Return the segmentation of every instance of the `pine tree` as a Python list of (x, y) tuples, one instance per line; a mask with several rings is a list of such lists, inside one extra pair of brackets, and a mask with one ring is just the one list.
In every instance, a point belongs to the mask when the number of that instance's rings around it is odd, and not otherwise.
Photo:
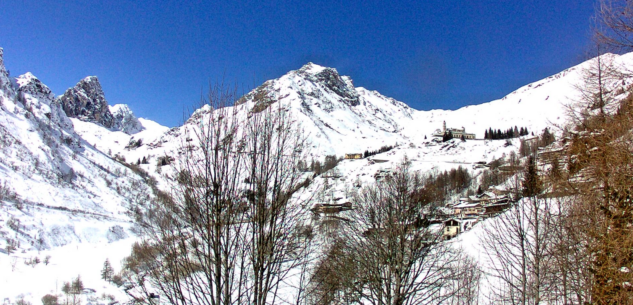
[(520, 135), (519, 131), (516, 125), (514, 128), (514, 129), (513, 133), (514, 137), (519, 137)]
[(523, 188), (522, 192), (524, 197), (532, 197), (536, 196), (541, 193), (541, 182), (539, 178), (536, 166), (536, 162), (532, 156), (529, 156), (527, 162), (526, 168), (524, 173), (524, 177), (522, 183)]
[(103, 269), (101, 271), (101, 278), (106, 281), (111, 282), (112, 278), (114, 274), (114, 270), (111, 265), (109, 261), (109, 259), (106, 259), (104, 263)]
[(80, 294), (84, 288), (83, 283), (80, 278), (80, 276), (78, 276), (72, 283), (71, 289), (76, 293), (74, 294)]

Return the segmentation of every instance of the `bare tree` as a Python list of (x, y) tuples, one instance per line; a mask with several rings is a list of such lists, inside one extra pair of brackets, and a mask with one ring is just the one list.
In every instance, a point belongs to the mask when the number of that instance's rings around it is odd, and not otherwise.
[[(551, 203), (553, 216), (553, 231), (551, 253), (552, 262), (548, 280), (551, 284), (547, 297), (551, 304), (585, 304), (591, 300), (590, 293), (592, 285), (591, 256), (586, 252), (584, 230), (579, 227), (581, 223), (587, 225), (584, 213), (578, 214), (579, 210), (574, 208), (574, 197), (565, 196), (552, 199)], [(563, 183), (562, 179), (556, 179), (555, 183)]]
[(492, 276), (492, 283), (493, 301), (506, 304), (538, 304), (547, 300), (552, 285), (556, 285), (556, 281), (551, 281), (552, 268), (551, 251), (554, 232), (554, 219), (550, 200), (540, 197), (542, 186), (536, 168), (536, 163), (533, 158), (529, 156), (520, 188), (518, 180), (514, 179), (514, 189), (520, 189), (524, 198), (515, 204), (508, 210), (495, 218), (488, 221), (484, 227), (484, 233), (481, 240), (483, 248), (488, 258), (489, 270)]
[(619, 110), (603, 117), (597, 114), (587, 116), (581, 124), (577, 126), (569, 142), (566, 153), (570, 172), (567, 181), (573, 196), (570, 206), (573, 224), (578, 232), (579, 239), (585, 250), (584, 255), (591, 258), (588, 265), (591, 274), (588, 300), (596, 304), (627, 304), (633, 302), (633, 290), (629, 287), (633, 280), (633, 274), (629, 271), (633, 265), (631, 250), (633, 246), (633, 207), (631, 203), (632, 188), (630, 182), (633, 172), (631, 168), (633, 140), (633, 97), (630, 92), (628, 97), (616, 103)]
[(175, 162), (174, 192), (170, 195), (155, 189), (156, 197), (136, 219), (145, 239), (134, 246), (132, 255), (126, 260), (126, 274), (135, 287), (126, 291), (138, 302), (153, 303), (152, 297), (159, 293), (164, 300), (172, 304), (268, 304), (276, 303), (279, 290), (284, 280), (305, 251), (308, 236), (300, 228), (300, 212), (303, 207), (298, 200), (290, 200), (308, 182), (297, 168), (306, 139), (279, 104), (273, 104), (256, 112), (248, 111), (248, 105), (230, 106), (235, 97), (234, 92), (218, 87), (209, 93), (209, 105), (198, 110), (180, 130), (182, 142)]
[(418, 173), (410, 170), (408, 161), (405, 159), (390, 175), (363, 189), (354, 197), (356, 208), (352, 221), (345, 226), (343, 236), (349, 255), (356, 267), (355, 287), (359, 302), (370, 304), (439, 304), (450, 297), (445, 294), (451, 277), (450, 263), (455, 257), (450, 247), (442, 241), (442, 233), (441, 226), (433, 226), (428, 222), (436, 213), (439, 204), (431, 194), (437, 194), (436, 190), (425, 189), (425, 178)]
[(479, 304), (480, 299), (482, 299), (481, 295), (480, 284), (483, 276), (483, 272), (477, 261), (468, 255), (462, 252), (453, 262), (452, 271), (452, 275), (450, 283), (448, 304), (455, 305), (474, 305)]
[(605, 50), (622, 51), (632, 50), (633, 46), (633, 2), (624, 0), (601, 0), (598, 5), (597, 9), (596, 24), (596, 35), (597, 41)]
[(246, 227), (249, 234), (248, 258), (252, 271), (251, 304), (262, 305), (276, 302), (280, 284), (290, 270), (297, 266), (297, 262), (294, 258), (303, 257), (305, 239), (310, 237), (303, 229), (301, 220), (308, 210), (301, 201), (289, 202), (294, 194), (310, 182), (299, 168), (299, 163), (303, 160), (306, 143), (305, 135), (295, 127), (296, 124), (280, 104), (274, 104), (251, 116), (245, 126), (246, 136), (240, 144), (245, 152), (245, 169), (248, 176), (245, 190), (247, 199), (246, 212), (250, 217)]

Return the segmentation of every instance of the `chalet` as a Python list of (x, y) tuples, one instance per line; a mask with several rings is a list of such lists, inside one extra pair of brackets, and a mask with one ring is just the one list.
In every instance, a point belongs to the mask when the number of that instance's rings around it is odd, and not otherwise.
[(498, 203), (490, 204), (484, 207), (485, 211), (483, 216), (488, 217), (494, 216), (504, 211), (508, 208), (510, 207), (510, 202), (502, 202)]
[(389, 162), (389, 160), (383, 159), (368, 159), (369, 164), (384, 163)]
[(450, 239), (456, 236), (457, 234), (461, 233), (461, 222), (458, 220), (454, 218), (450, 218), (450, 219), (444, 221), (443, 224), (444, 224), (443, 237), (445, 239)]
[(475, 134), (465, 132), (465, 127), (459, 128), (448, 128), (446, 127), (446, 123), (444, 120), (443, 124), (443, 128), (442, 130), (438, 129), (432, 134), (432, 136), (437, 137), (442, 137), (446, 134), (450, 132), (452, 134), (453, 138), (458, 138), (458, 139), (463, 137), (466, 139), (475, 139)]
[(478, 218), (470, 218), (462, 219), (450, 218), (443, 221), (443, 239), (450, 239), (461, 233), (465, 232), (471, 229), (479, 220)]
[(392, 174), (391, 169), (379, 169), (374, 175), (374, 179), (379, 180), (387, 177), (391, 175)]
[(485, 214), (485, 208), (479, 203), (461, 202), (453, 207), (454, 217), (460, 218), (464, 218), (475, 217)]
[(362, 153), (347, 153), (349, 154), (345, 154), (345, 159), (362, 159)]
[(316, 214), (324, 214), (328, 215), (337, 214), (343, 211), (347, 211), (352, 209), (352, 203), (350, 202), (344, 202), (346, 203), (338, 204), (326, 204), (328, 203), (315, 204), (311, 211)]
[(509, 195), (510, 194), (502, 194), (488, 191), (477, 195), (470, 196), (467, 198), (461, 198), (470, 203), (478, 203), (483, 206), (511, 201)]
[(447, 205), (447, 209), (452, 209), (452, 216), (461, 220), (465, 218), (490, 217), (498, 214), (506, 210), (515, 201), (513, 195), (510, 191), (491, 188), (489, 191), (476, 195), (460, 198), (459, 203)]

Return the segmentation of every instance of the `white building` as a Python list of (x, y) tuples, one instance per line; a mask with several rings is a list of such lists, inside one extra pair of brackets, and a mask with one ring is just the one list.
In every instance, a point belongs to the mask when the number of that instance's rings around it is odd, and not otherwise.
[(475, 139), (475, 134), (470, 133), (466, 133), (465, 128), (466, 127), (458, 128), (448, 128), (446, 127), (446, 123), (444, 120), (443, 124), (443, 128), (442, 130), (438, 129), (432, 134), (433, 136), (438, 137), (442, 137), (449, 132), (453, 135), (453, 138), (461, 138), (462, 136), (466, 139)]

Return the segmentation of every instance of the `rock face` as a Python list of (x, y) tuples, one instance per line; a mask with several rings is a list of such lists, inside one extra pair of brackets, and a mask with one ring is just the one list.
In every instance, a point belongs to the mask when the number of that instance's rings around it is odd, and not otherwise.
[(11, 82), (9, 79), (8, 75), (8, 71), (6, 69), (4, 65), (3, 56), (3, 50), (4, 49), (0, 48), (0, 90), (4, 91), (6, 93), (12, 93)]
[(114, 124), (113, 128), (121, 131), (131, 135), (139, 132), (143, 130), (143, 126), (135, 116), (128, 106), (124, 104), (117, 104), (109, 107), (112, 114), (114, 118)]
[(67, 116), (77, 118), (83, 121), (97, 123), (107, 128), (111, 128), (115, 127), (115, 120), (109, 109), (108, 104), (101, 86), (96, 76), (90, 76), (85, 78), (78, 83), (73, 88), (69, 88), (59, 99)]
[(241, 98), (236, 105), (249, 112), (246, 116), (261, 112), (270, 107), (280, 107), (289, 112), (293, 119), (300, 122), (305, 133), (310, 135), (311, 144), (315, 147), (314, 153), (322, 156), (331, 154), (340, 155), (367, 150), (376, 150), (383, 146), (408, 141), (400, 133), (404, 125), (411, 123), (414, 110), (405, 104), (381, 95), (377, 92), (355, 87), (350, 77), (340, 75), (335, 68), (324, 67), (310, 62), (299, 69), (289, 72), (280, 78), (267, 81)]
[(320, 100), (318, 107), (327, 112), (331, 112), (340, 107), (354, 107), (361, 104), (359, 95), (350, 78), (346, 76), (339, 75), (336, 69), (317, 65), (310, 62), (298, 70), (290, 72), (280, 79), (272, 80), (266, 82), (240, 99), (237, 103), (238, 105), (250, 100), (257, 102), (252, 112), (259, 112), (285, 96), (280, 96), (280, 91), (279, 84), (280, 80), (285, 78), (289, 79), (289, 84), (283, 85), (291, 85), (296, 87), (303, 100), (308, 99), (313, 99)]
[(16, 78), (18, 98), (17, 100), (23, 103), (25, 107), (29, 108), (32, 113), (40, 117), (46, 117), (49, 123), (51, 123), (60, 127), (70, 134), (74, 134), (73, 124), (72, 123), (65, 113), (59, 99), (55, 99), (54, 95), (51, 90), (36, 77), (29, 72)]
[(298, 70), (297, 74), (312, 82), (322, 84), (326, 92), (329, 91), (339, 97), (339, 101), (348, 105), (349, 106), (358, 106), (360, 102), (359, 96), (350, 78), (345, 76), (340, 76), (335, 68), (321, 67), (312, 63), (308, 63)]

